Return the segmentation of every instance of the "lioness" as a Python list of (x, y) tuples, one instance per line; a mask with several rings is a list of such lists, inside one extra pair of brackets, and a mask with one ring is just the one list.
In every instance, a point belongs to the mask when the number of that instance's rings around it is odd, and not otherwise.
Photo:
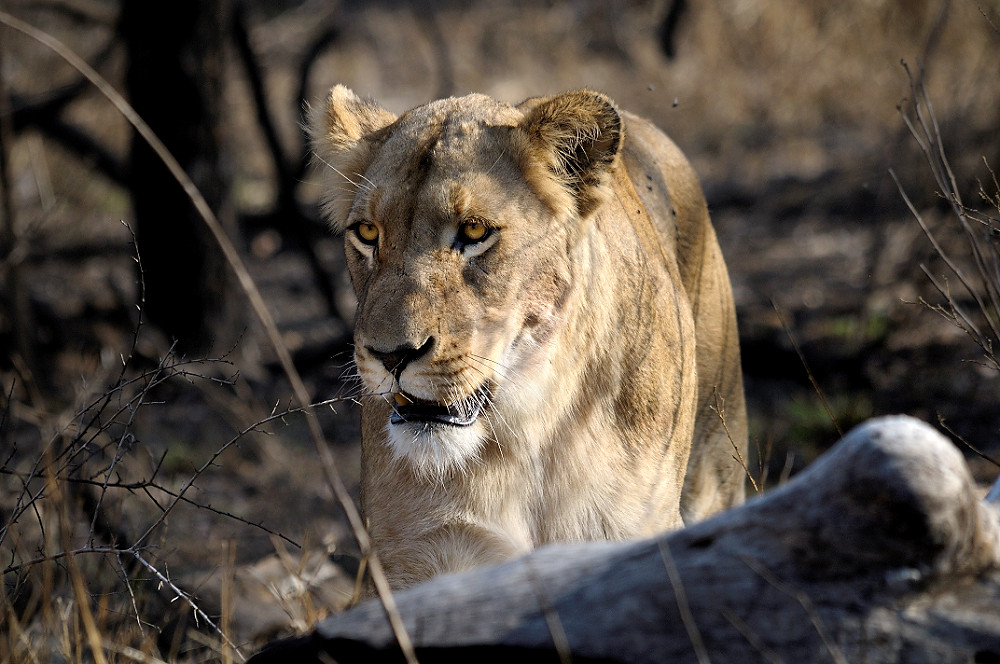
[(362, 386), (362, 507), (391, 585), (401, 588), (441, 573), (503, 560), (553, 541), (627, 538), (675, 528), (742, 501), (745, 473), (735, 457), (746, 448), (746, 420), (735, 315), (728, 277), (697, 178), (677, 147), (648, 121), (618, 110), (608, 96), (585, 90), (528, 100), (515, 107), (478, 95), (434, 101), (397, 117), (339, 85), (311, 116), (312, 146), (324, 181), (324, 209), (335, 228), (346, 233), (346, 255), (358, 301), (354, 355)]

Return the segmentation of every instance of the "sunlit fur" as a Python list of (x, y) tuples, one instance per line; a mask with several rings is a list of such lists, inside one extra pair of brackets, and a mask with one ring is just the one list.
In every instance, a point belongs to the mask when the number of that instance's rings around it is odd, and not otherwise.
[[(362, 386), (362, 508), (390, 582), (400, 588), (438, 574), (505, 559), (552, 541), (628, 538), (676, 527), (742, 501), (746, 427), (735, 317), (728, 278), (697, 179), (676, 146), (648, 122), (619, 110), (605, 95), (585, 90), (529, 100), (515, 107), (478, 95), (434, 101), (397, 117), (339, 85), (310, 114), (310, 129), (325, 213), (335, 230), (346, 231), (345, 251), (357, 299), (354, 359)], [(468, 427), (434, 421), (390, 422), (397, 400), (432, 408), (478, 404), (481, 415)], [(480, 244), (460, 235), (462, 224), (472, 220), (487, 227)], [(359, 226), (378, 228), (377, 242), (352, 235)]]
[(421, 423), (387, 424), (388, 443), (397, 459), (405, 460), (412, 464), (416, 472), (422, 476), (441, 481), (452, 471), (462, 472), (466, 464), (475, 459), (479, 452), (486, 433), (483, 423), (477, 423), (469, 427), (437, 426)]

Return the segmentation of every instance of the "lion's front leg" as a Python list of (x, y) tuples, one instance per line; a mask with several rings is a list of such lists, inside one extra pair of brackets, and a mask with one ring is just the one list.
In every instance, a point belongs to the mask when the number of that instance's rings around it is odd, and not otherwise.
[(462, 571), (485, 565), (498, 563), (528, 552), (531, 547), (525, 542), (517, 542), (514, 538), (500, 530), (469, 523), (456, 523), (439, 526), (416, 537), (399, 538), (381, 537), (373, 532), (373, 543), (382, 563), (390, 586), (395, 590), (411, 586), (443, 573)]

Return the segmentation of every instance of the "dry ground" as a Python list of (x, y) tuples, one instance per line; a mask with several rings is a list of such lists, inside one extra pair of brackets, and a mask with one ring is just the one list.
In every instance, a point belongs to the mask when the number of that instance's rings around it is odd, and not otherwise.
[[(682, 146), (702, 175), (737, 297), (753, 438), (763, 453), (754, 474), (795, 472), (837, 439), (836, 429), (788, 336), (795, 338), (841, 429), (872, 415), (903, 412), (935, 422), (940, 414), (957, 433), (987, 451), (998, 452), (997, 374), (976, 363), (982, 354), (961, 331), (915, 302), (921, 297), (940, 301), (919, 265), (939, 275), (944, 270), (887, 174), (891, 167), (951, 248), (966, 251), (896, 108), (911, 93), (901, 61), (924, 64), (926, 82), (965, 199), (976, 206), (976, 178), (989, 180), (981, 158), (1000, 163), (999, 5), (924, 0), (792, 4), (761, 0), (713, 0), (690, 7), (680, 24), (675, 58), (665, 58), (655, 27), (667, 8), (663, 2), (516, 2), (432, 3), (433, 11), (405, 3), (308, 2), (253, 12), (252, 44), (264, 65), (272, 109), (289, 146), (297, 142), (295, 69), (308, 42), (332, 26), (339, 32), (309, 81), (311, 99), (340, 81), (397, 112), (441, 94), (480, 91), (514, 102), (531, 95), (584, 86), (602, 89), (626, 107), (654, 119)], [(3, 567), (71, 548), (131, 541), (158, 519), (167, 500), (197, 474), (195, 485), (149, 540), (144, 558), (214, 616), (223, 613), (238, 644), (299, 627), (349, 598), (355, 550), (299, 414), (276, 419), (241, 437), (237, 432), (288, 407), (292, 395), (261, 332), (252, 324), (226, 358), (175, 367), (173, 378), (147, 390), (132, 384), (113, 394), (95, 426), (79, 413), (115, 384), (136, 332), (136, 287), (127, 195), (36, 133), (25, 132), (12, 144), (12, 194), (23, 251), (4, 265), (0, 288), (16, 269), (37, 312), (37, 355), (28, 366), (8, 358), (16, 317), (0, 311), (0, 464), (0, 550)], [(324, 316), (304, 260), (271, 231), (245, 237), (250, 267), (274, 310), (316, 403), (349, 393), (344, 323)], [(77, 555), (90, 583), (91, 605), (106, 638), (166, 655), (231, 658), (213, 632), (158, 632), (181, 612), (163, 609), (174, 593), (147, 570), (136, 571), (113, 556)], [(10, 640), (0, 636), (0, 653), (19, 644), (75, 662), (84, 642), (80, 603), (63, 583), (69, 574), (64, 561), (4, 575)], [(226, 90), (237, 201), (247, 212), (267, 206), (273, 193), (272, 175), (239, 68), (234, 65)], [(120, 483), (155, 480), (156, 488), (100, 491), (66, 487), (66, 510), (40, 479), (24, 484), (49, 441), (65, 446), (82, 430), (101, 451), (90, 476)], [(1, 30), (4, 74), (20, 94), (40, 93), (73, 79), (75, 74), (32, 43)], [(349, 486), (357, 478), (357, 412), (348, 400), (317, 413)], [(87, 56), (110, 34), (109, 22), (81, 29), (48, 10), (15, 1), (10, 10), (45, 27)], [(127, 129), (103, 99), (91, 94), (70, 116), (121, 151), (127, 145)], [(150, 376), (170, 345), (150, 326), (143, 326), (125, 377)], [(339, 242), (331, 238), (318, 249), (329, 269), (339, 270)], [(15, 523), (10, 517), (27, 490), (43, 494)], [(969, 455), (981, 480), (997, 474), (993, 465)], [(117, 83), (122, 63), (113, 57), (102, 71)], [(59, 514), (78, 514), (79, 524), (59, 524)], [(350, 297), (341, 281), (342, 310), (350, 311)], [(113, 16), (113, 4), (89, 9)], [(23, 648), (14, 661), (31, 661)]]

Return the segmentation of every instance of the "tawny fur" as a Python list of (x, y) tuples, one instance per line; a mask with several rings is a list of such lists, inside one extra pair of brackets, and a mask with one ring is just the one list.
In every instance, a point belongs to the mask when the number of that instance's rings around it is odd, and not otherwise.
[[(619, 110), (602, 94), (586, 90), (528, 100), (516, 108), (479, 95), (436, 101), (396, 117), (338, 85), (310, 119), (313, 147), (323, 182), (324, 208), (336, 230), (346, 230), (346, 254), (358, 301), (354, 357), (366, 392), (362, 400), (362, 508), (391, 584), (401, 588), (440, 573), (500, 561), (552, 541), (631, 538), (673, 528), (743, 501), (745, 471), (735, 459), (746, 451), (746, 420), (734, 308), (728, 277), (697, 178), (678, 148), (649, 122)], [(463, 403), (474, 397), (485, 406), (471, 427), (390, 425), (395, 394), (430, 402)], [(403, 347), (427, 349), (395, 376), (375, 355)], [(461, 225), (472, 220), (492, 229), (482, 242), (458, 243)], [(373, 244), (358, 234), (359, 223), (378, 235)]]

